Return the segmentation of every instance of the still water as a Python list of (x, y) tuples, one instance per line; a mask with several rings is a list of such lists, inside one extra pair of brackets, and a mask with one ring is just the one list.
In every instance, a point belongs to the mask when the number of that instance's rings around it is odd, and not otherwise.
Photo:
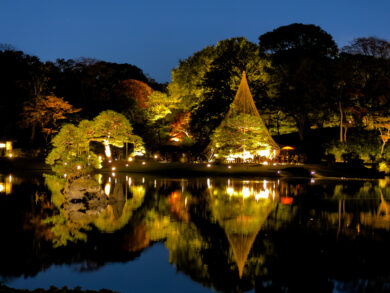
[(135, 175), (105, 174), (73, 181), (47, 174), (0, 174), (0, 282), (10, 287), (24, 289), (49, 288), (50, 286), (99, 290), (104, 288), (119, 292), (361, 292), (390, 292), (390, 180), (386, 179), (369, 181), (341, 180), (274, 179), (216, 178), (170, 178)]

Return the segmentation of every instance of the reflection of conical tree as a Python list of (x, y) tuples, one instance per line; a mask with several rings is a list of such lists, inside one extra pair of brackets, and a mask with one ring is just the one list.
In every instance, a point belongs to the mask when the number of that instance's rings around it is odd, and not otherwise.
[(230, 245), (232, 249), (235, 261), (238, 267), (240, 279), (242, 277), (246, 261), (252, 246), (262, 226), (268, 217), (276, 202), (271, 198), (256, 200), (254, 197), (245, 199), (241, 197), (231, 196), (225, 193), (221, 192), (221, 190), (215, 189), (213, 194), (217, 196), (212, 196), (211, 207), (212, 213), (225, 232)]
[(243, 72), (241, 82), (235, 97), (225, 118), (222, 122), (216, 129), (211, 137), (211, 146), (216, 153), (226, 158), (230, 157), (235, 158), (241, 157), (241, 158), (257, 156), (271, 157), (273, 152), (280, 149), (269, 133), (254, 103), (253, 98), (250, 92), (245, 72)]

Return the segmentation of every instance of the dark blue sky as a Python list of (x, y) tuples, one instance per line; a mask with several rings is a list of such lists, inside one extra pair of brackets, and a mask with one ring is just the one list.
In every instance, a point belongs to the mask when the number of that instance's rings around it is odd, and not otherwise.
[(318, 25), (333, 36), (340, 47), (357, 37), (375, 36), (390, 40), (390, 0), (247, 0), (165, 0), (0, 0), (0, 43), (7, 43), (29, 54), (36, 55), (43, 61), (65, 58), (89, 57), (112, 62), (133, 64), (139, 67), (148, 75), (160, 82), (170, 81), (170, 70), (178, 65), (178, 59), (184, 59), (208, 45), (214, 45), (220, 40), (232, 37), (243, 36), (249, 40), (257, 43), (259, 35), (272, 30), (282, 25), (286, 25), (296, 22)]

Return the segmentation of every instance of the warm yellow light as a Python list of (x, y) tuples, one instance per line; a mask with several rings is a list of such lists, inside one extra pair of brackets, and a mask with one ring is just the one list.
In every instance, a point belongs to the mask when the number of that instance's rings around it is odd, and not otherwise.
[(13, 156), (12, 152), (11, 154), (10, 152), (9, 157), (12, 158)]
[(264, 165), (268, 165), (269, 164), (268, 161), (263, 161), (262, 164)]
[(180, 139), (176, 137), (172, 137), (174, 138), (170, 138), (171, 141), (178, 142), (180, 141)]
[(110, 183), (106, 183), (104, 190), (106, 195), (109, 196), (111, 187), (111, 184)]
[(231, 166), (229, 164), (228, 168), (231, 169)]
[(112, 176), (115, 177), (116, 173), (115, 175), (115, 172), (112, 172)]
[(154, 158), (157, 159), (158, 157), (158, 155), (154, 155)]
[(128, 167), (128, 164), (124, 165), (127, 167)]
[(207, 164), (207, 167), (211, 167), (211, 164)]
[(77, 170), (81, 170), (81, 166), (79, 165), (77, 165)]
[(3, 183), (0, 183), (0, 192), (4, 192), (5, 188)]
[(0, 148), (6, 148), (6, 144), (4, 143), (0, 143)]
[(255, 198), (257, 201), (261, 199), (268, 199), (269, 197), (269, 190), (267, 189), (263, 191), (262, 189), (260, 192), (254, 194)]
[(111, 152), (109, 144), (107, 140), (104, 141), (105, 150), (105, 154), (107, 158), (111, 158)]
[(142, 165), (146, 165), (146, 162), (142, 162)]
[(227, 187), (226, 192), (228, 195), (232, 196), (234, 193), (234, 189), (231, 187)]
[(286, 147), (282, 147), (281, 150), (294, 150), (294, 147), (288, 146), (284, 146)]
[(249, 188), (244, 186), (242, 189), (242, 195), (244, 198), (248, 198), (250, 195), (250, 190)]
[(116, 169), (116, 167), (112, 167), (112, 171), (115, 171)]

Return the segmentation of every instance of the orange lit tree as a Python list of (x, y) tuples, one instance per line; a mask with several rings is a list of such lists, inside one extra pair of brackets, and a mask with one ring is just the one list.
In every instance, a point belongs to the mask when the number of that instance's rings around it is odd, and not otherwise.
[(74, 107), (62, 98), (54, 96), (47, 96), (45, 97), (37, 97), (31, 102), (26, 103), (23, 108), (22, 117), (22, 126), (26, 127), (31, 128), (32, 132), (31, 136), (31, 140), (33, 140), (35, 136), (35, 131), (36, 127), (39, 127), (44, 136), (46, 143), (48, 142), (50, 136), (54, 133), (58, 131), (59, 124), (57, 124), (59, 120), (67, 119), (66, 115), (74, 113), (81, 111), (81, 109), (74, 108)]

